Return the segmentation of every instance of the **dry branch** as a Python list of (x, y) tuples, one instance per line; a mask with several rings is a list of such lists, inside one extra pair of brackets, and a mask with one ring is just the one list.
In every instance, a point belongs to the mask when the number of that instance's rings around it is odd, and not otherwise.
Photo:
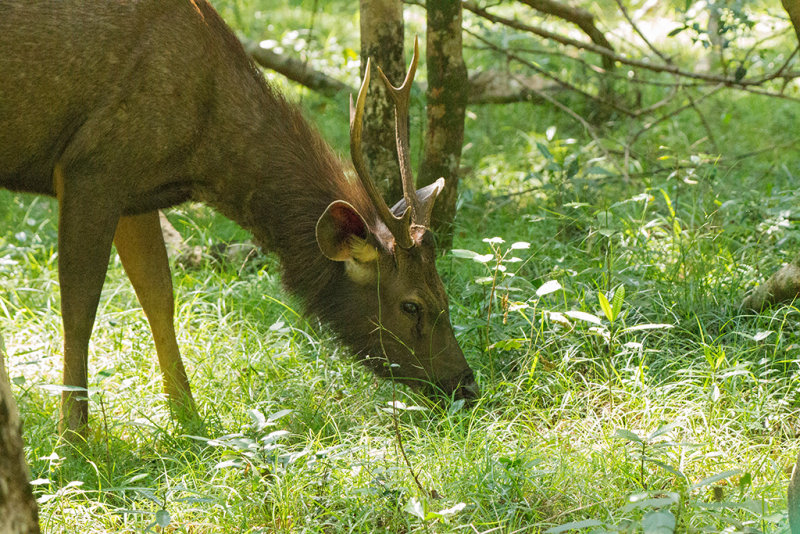
[[(462, 3), (464, 8), (487, 20), (536, 35), (564, 45), (584, 50), (608, 57), (615, 62), (655, 72), (671, 74), (685, 78), (700, 80), (709, 84), (720, 84), (730, 87), (748, 90), (748, 88), (758, 86), (775, 79), (790, 80), (800, 77), (800, 72), (792, 71), (787, 71), (782, 67), (772, 72), (758, 78), (745, 78), (737, 79), (731, 76), (723, 76), (684, 70), (671, 63), (655, 63), (649, 60), (640, 60), (619, 54), (605, 47), (569, 38), (551, 31), (493, 14), (469, 0)], [(784, 96), (780, 94), (753, 90), (767, 96)]]
[[(549, 14), (575, 24), (597, 45), (613, 52), (614, 48), (601, 31), (596, 26), (594, 20), (594, 16), (588, 11), (584, 9), (567, 5), (562, 3), (551, 0), (518, 0), (521, 2), (542, 13)], [(602, 58), (603, 65), (606, 70), (612, 70), (614, 67), (614, 60), (609, 56), (603, 55)]]
[(298, 59), (277, 53), (267, 48), (262, 47), (258, 42), (241, 37), (239, 38), (245, 50), (260, 66), (275, 71), (300, 84), (329, 97), (333, 97), (341, 93), (350, 94), (357, 92), (355, 88), (325, 74), (310, 68), (307, 63)]
[[(305, 62), (260, 46), (260, 43), (241, 37), (240, 38), (246, 52), (262, 67), (279, 73), (289, 79), (323, 95), (332, 98), (342, 94), (357, 94), (357, 88), (312, 68)], [(512, 77), (506, 72), (494, 70), (472, 72), (469, 77), (469, 104), (488, 104), (524, 102), (536, 99), (535, 90), (553, 91), (558, 89), (551, 85), (546, 84), (541, 78), (534, 76), (523, 77), (522, 81), (516, 77)], [(416, 83), (422, 91), (426, 91), (426, 84), (421, 81)]]
[(599, 104), (615, 110), (623, 114), (631, 117), (635, 117), (636, 113), (618, 104), (612, 100), (593, 95), (566, 81), (561, 79), (545, 69), (522, 57), (498, 46), (490, 41), (469, 30), (463, 30), (477, 40), (499, 53), (504, 54), (507, 58), (515, 61), (537, 72), (542, 76), (551, 80), (563, 88), (574, 92), (589, 100), (594, 101)]

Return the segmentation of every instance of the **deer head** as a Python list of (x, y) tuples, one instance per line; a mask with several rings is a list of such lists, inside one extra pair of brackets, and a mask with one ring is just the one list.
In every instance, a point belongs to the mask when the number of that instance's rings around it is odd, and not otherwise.
[[(371, 66), (369, 59), (355, 105), (350, 100), (350, 151), (355, 171), (374, 209), (374, 214), (361, 213), (351, 204), (343, 200), (332, 201), (316, 224), (317, 243), (324, 256), (343, 265), (342, 283), (347, 286), (341, 294), (351, 295), (349, 303), (341, 303), (334, 326), (347, 343), (380, 375), (400, 380), (420, 389), (469, 399), (479, 394), (472, 373), (455, 339), (450, 321), (447, 296), (435, 265), (436, 254), (433, 237), (428, 227), (435, 199), (444, 187), (444, 179), (416, 191), (409, 157), (408, 116), (410, 91), (418, 60), (418, 45), (415, 39), (414, 54), (406, 77), (401, 87), (394, 87), (379, 68), (381, 77), (394, 101), (396, 125), (396, 139), (404, 197), (390, 209), (371, 178), (361, 150), (362, 119)], [(365, 314), (370, 318), (367, 325), (353, 319)]]

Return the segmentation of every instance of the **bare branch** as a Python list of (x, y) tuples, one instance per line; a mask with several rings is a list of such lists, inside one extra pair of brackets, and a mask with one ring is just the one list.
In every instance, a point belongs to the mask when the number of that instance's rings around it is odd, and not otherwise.
[(634, 117), (636, 114), (630, 110), (621, 106), (614, 102), (591, 94), (566, 81), (561, 79), (530, 61), (509, 51), (505, 50), (477, 34), (469, 30), (465, 29), (464, 31), (476, 39), (495, 50), (539, 73), (543, 76), (552, 80), (563, 87), (583, 96), (588, 99), (613, 109), (628, 116)]
[[(749, 87), (762, 85), (766, 82), (777, 79), (789, 80), (800, 77), (800, 72), (793, 71), (787, 72), (783, 69), (776, 70), (761, 77), (749, 79), (745, 78), (739, 79), (729, 76), (722, 76), (683, 70), (674, 64), (654, 63), (648, 60), (635, 59), (616, 53), (608, 48), (576, 40), (547, 30), (493, 14), (482, 8), (471, 1), (467, 0), (462, 3), (464, 8), (488, 20), (537, 35), (564, 45), (582, 49), (608, 57), (619, 63), (656, 72), (672, 74), (713, 84), (721, 84), (728, 87), (743, 89)], [(770, 96), (782, 96), (777, 93), (769, 93)]]
[[(601, 31), (595, 26), (594, 17), (588, 10), (571, 6), (551, 0), (518, 0), (540, 12), (552, 15), (572, 23), (579, 27), (594, 43), (611, 51), (615, 49)], [(612, 70), (614, 67), (614, 61), (610, 56), (602, 55), (603, 66), (607, 70)]]
[[(342, 94), (354, 94), (358, 89), (322, 72), (312, 69), (303, 61), (262, 47), (256, 42), (243, 37), (239, 37), (246, 51), (261, 67), (280, 73), (289, 79), (323, 95), (332, 98)], [(534, 77), (524, 77), (522, 83), (516, 83), (520, 80), (510, 78), (507, 74), (492, 70), (477, 71), (470, 74), (469, 85), (469, 104), (499, 104), (529, 101), (535, 98), (535, 94), (530, 90), (534, 87), (545, 90), (554, 90), (553, 86), (545, 86), (542, 81)], [(415, 83), (424, 91), (426, 87), (424, 80)]]
[(632, 19), (621, 0), (615, 0), (621, 12), (636, 33), (648, 47), (648, 48), (666, 63), (671, 63), (671, 59), (667, 57), (658, 50), (647, 38)]
[(334, 97), (341, 93), (348, 94), (356, 93), (356, 89), (332, 77), (308, 67), (305, 62), (285, 55), (278, 54), (262, 46), (257, 42), (240, 36), (240, 40), (246, 52), (261, 66), (275, 71), (300, 84), (329, 97)]
[(685, 93), (689, 101), (689, 103), (697, 115), (707, 134), (707, 136), (715, 153), (719, 154), (721, 151), (714, 135), (713, 129), (707, 120), (704, 114), (696, 103), (688, 89)]
[(540, 92), (555, 93), (564, 89), (557, 83), (546, 83), (545, 78), (537, 75), (515, 75), (508, 72), (491, 69), (489, 70), (472, 72), (469, 77), (469, 89), (468, 104), (501, 104), (517, 102), (536, 102), (545, 101), (539, 94)]
[(702, 101), (715, 94), (725, 87), (723, 84), (719, 84), (699, 97), (697, 100), (690, 99), (690, 103), (681, 106), (658, 118), (653, 121), (646, 124), (632, 136), (628, 145), (632, 145), (637, 141), (640, 136), (651, 129), (656, 125), (668, 119), (677, 115), (690, 108), (694, 108), (698, 102)]

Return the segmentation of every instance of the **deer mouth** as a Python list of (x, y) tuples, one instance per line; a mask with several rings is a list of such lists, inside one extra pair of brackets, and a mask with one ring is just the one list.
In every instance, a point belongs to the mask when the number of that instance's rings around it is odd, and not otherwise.
[(480, 389), (475, 381), (472, 369), (467, 369), (463, 374), (447, 382), (437, 389), (451, 396), (456, 400), (463, 400), (468, 403), (476, 401), (480, 396)]

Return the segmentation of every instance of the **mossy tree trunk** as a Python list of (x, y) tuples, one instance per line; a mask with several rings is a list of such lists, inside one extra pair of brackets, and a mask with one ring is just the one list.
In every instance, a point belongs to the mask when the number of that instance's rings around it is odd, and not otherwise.
[[(369, 95), (365, 104), (362, 146), (371, 175), (390, 206), (403, 197), (396, 145), (393, 103), (376, 72), (372, 72), (369, 89)], [(405, 77), (403, 4), (401, 0), (360, 0), (361, 75), (362, 80), (368, 57), (372, 59), (373, 68), (379, 66), (394, 85), (400, 85)]]
[(28, 534), (39, 533), (38, 509), (29, 484), (28, 471), (25, 460), (21, 435), (21, 423), (15, 402), (12, 396), (10, 386), (4, 365), (5, 356), (1, 338), (0, 341), (0, 532), (7, 534)]
[(428, 80), (427, 99), (427, 125), (423, 155), (418, 180), (418, 187), (426, 186), (441, 177), (445, 177), (445, 188), (439, 196), (432, 217), (432, 226), (439, 237), (440, 250), (447, 250), (452, 245), (453, 222), (455, 215), (459, 176), (458, 172), (464, 136), (464, 123), (468, 92), (467, 70), (462, 55), (462, 13), (461, 2), (449, 0), (428, 0), (426, 4), (427, 12), (426, 56)]

